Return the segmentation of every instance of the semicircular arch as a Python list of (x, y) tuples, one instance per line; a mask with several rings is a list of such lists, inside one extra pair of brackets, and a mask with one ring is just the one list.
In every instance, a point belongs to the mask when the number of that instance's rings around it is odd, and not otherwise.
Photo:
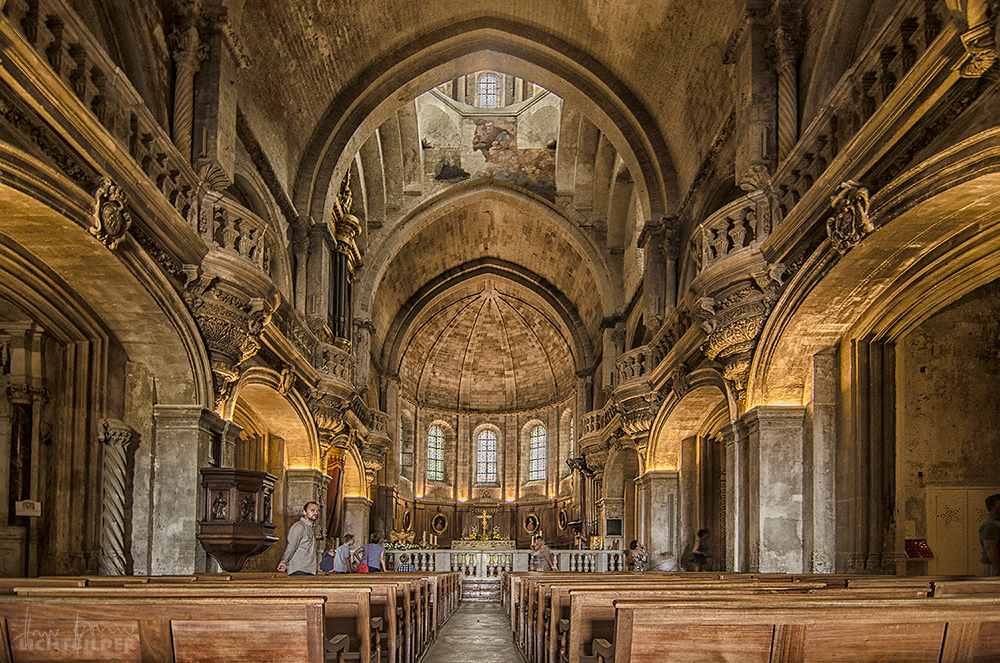
[(243, 372), (234, 390), (234, 394), (227, 405), (227, 415), (231, 417), (236, 401), (241, 400), (251, 408), (270, 433), (281, 437), (284, 441), (286, 467), (325, 469), (320, 467), (320, 455), (318, 437), (306, 404), (296, 390), (289, 390), (284, 396), (280, 391), (281, 375), (269, 368), (253, 367)]
[(896, 179), (891, 186), (872, 197), (870, 217), (877, 229), (841, 257), (827, 239), (800, 269), (777, 302), (762, 331), (748, 381), (747, 410), (759, 404), (803, 404), (808, 398), (804, 390), (809, 383), (814, 355), (839, 346), (845, 339), (867, 337), (893, 341), (927, 319), (930, 315), (982, 285), (1000, 278), (1000, 130), (991, 130), (959, 144)]
[(681, 444), (683, 440), (703, 432), (705, 422), (716, 417), (720, 407), (729, 411), (731, 421), (733, 413), (730, 407), (724, 380), (716, 370), (706, 368), (694, 371), (688, 377), (689, 388), (682, 397), (672, 391), (655, 417), (651, 426), (645, 466), (647, 470), (679, 470), (681, 462)]

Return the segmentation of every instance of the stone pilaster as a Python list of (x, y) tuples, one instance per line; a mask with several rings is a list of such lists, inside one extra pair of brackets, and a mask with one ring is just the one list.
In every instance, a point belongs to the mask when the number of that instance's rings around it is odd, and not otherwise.
[(355, 535), (356, 539), (356, 546), (368, 541), (369, 521), (372, 501), (363, 496), (345, 496), (344, 533), (350, 533)]
[(725, 570), (732, 572), (748, 572), (748, 494), (749, 490), (748, 455), (748, 435), (746, 427), (741, 421), (723, 426), (720, 431), (726, 450), (726, 494), (725, 517)]
[(206, 555), (197, 541), (197, 523), (202, 513), (199, 468), (209, 466), (212, 448), (222, 448), (221, 439), (226, 423), (213, 412), (197, 406), (157, 405), (154, 409), (155, 441), (154, 484), (149, 570), (151, 574), (188, 574), (205, 571), (206, 567)]
[(748, 520), (749, 572), (802, 573), (806, 571), (803, 536), (804, 516), (803, 440), (805, 417), (805, 409), (797, 406), (758, 406), (743, 416), (748, 432)]
[(661, 552), (668, 552), (679, 558), (683, 545), (678, 536), (679, 473), (672, 470), (658, 470), (647, 472), (639, 477), (636, 481), (640, 499), (642, 538), (650, 555), (654, 556)]

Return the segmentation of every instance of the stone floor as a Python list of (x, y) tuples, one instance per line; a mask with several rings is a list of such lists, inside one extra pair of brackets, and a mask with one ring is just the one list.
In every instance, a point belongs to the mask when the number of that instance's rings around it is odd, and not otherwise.
[(464, 602), (440, 631), (436, 640), (429, 648), (419, 663), (524, 663), (524, 659), (511, 640), (510, 624), (504, 613), (500, 603), (484, 602)]

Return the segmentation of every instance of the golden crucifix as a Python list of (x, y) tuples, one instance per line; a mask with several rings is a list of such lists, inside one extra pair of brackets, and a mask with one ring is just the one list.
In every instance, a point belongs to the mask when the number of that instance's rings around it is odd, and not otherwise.
[(476, 517), (481, 521), (482, 525), (482, 538), (485, 540), (487, 537), (487, 524), (486, 524), (490, 517), (486, 512), (480, 512)]

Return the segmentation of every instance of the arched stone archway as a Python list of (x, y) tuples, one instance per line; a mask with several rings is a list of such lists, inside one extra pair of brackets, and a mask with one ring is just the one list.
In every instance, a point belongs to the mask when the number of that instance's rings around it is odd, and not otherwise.
[(637, 505), (636, 480), (639, 475), (640, 463), (638, 453), (634, 448), (626, 446), (614, 452), (608, 460), (605, 468), (603, 482), (604, 494), (601, 506), (601, 515), (605, 536), (613, 540), (617, 537), (607, 532), (608, 521), (617, 519), (621, 521), (620, 539), (622, 544), (622, 549), (627, 549), (628, 543), (634, 539), (643, 539), (637, 519), (638, 512)]
[(294, 198), (297, 209), (318, 218), (327, 218), (340, 181), (362, 144), (398, 107), (445, 80), (476, 70), (486, 57), (497, 68), (538, 83), (579, 107), (612, 141), (637, 179), (644, 219), (657, 219), (677, 207), (676, 177), (666, 144), (640, 101), (610, 71), (574, 47), (536, 29), (502, 18), (461, 20), (421, 38), (420, 43), (406, 45), (360, 74), (330, 105), (324, 118), (319, 122), (297, 173)]

